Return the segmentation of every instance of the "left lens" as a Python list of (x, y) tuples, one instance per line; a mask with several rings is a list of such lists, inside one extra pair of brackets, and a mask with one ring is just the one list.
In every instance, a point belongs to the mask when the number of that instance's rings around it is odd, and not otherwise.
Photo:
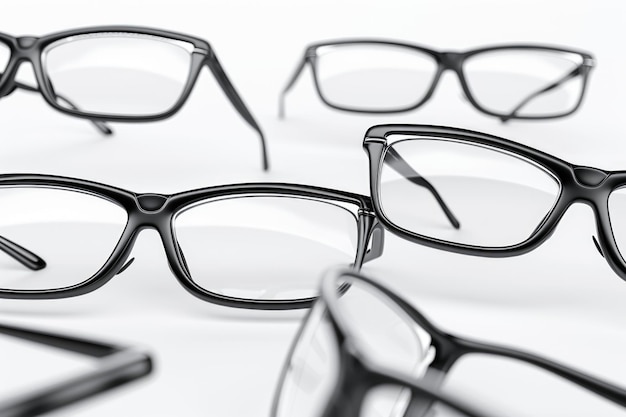
[(319, 417), (323, 412), (336, 385), (339, 369), (339, 361), (336, 337), (330, 324), (326, 318), (326, 306), (319, 300), (313, 307), (305, 321), (287, 364), (286, 370), (277, 395), (276, 412), (273, 417)]
[(42, 54), (42, 61), (50, 86), (58, 104), (66, 108), (92, 114), (120, 116), (152, 116), (161, 114), (171, 109), (181, 97), (189, 78), (191, 63), (191, 54), (194, 47), (191, 43), (155, 36), (132, 33), (96, 33), (75, 36), (59, 40), (46, 47)]
[(202, 201), (186, 208), (176, 216), (173, 227), (187, 269), (195, 283), (208, 291), (232, 297), (254, 300), (293, 300), (314, 297), (318, 294), (318, 278), (328, 266), (339, 265), (346, 266), (355, 263), (358, 231), (357, 226), (356, 207), (343, 206), (330, 201), (282, 196), (241, 195), (228, 198)]
[(567, 114), (574, 110), (582, 98), (584, 83), (582, 67), (584, 58), (581, 54), (549, 50), (508, 48), (478, 53), (467, 58), (462, 69), (473, 99), (484, 109), (492, 113), (507, 117), (555, 117)]

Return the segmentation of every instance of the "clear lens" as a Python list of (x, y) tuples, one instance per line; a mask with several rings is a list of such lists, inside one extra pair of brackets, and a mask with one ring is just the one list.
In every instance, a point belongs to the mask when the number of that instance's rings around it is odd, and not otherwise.
[(292, 300), (317, 296), (318, 291), (318, 280), (323, 270), (334, 265), (349, 265), (355, 262), (357, 241), (357, 219), (354, 213), (347, 208), (331, 202), (281, 196), (250, 196), (204, 201), (189, 208), (178, 215), (174, 222), (174, 230), (191, 276), (196, 283), (208, 291), (233, 297), (258, 300)]
[(421, 377), (429, 364), (431, 338), (429, 334), (418, 326), (397, 304), (382, 292), (370, 284), (363, 281), (349, 277), (341, 277), (336, 287), (340, 288), (338, 293), (337, 306), (346, 326), (346, 331), (353, 340), (360, 352), (373, 362), (386, 369), (390, 369), (414, 377)]
[(422, 101), (430, 88), (437, 71), (437, 64), (434, 58), (413, 48), (400, 46), (373, 44), (349, 44), (318, 47), (316, 71), (319, 88), (324, 99), (332, 105), (352, 110), (371, 111), (396, 111), (408, 109)]
[[(560, 186), (555, 177), (543, 168), (523, 158), (490, 147), (442, 139), (409, 139), (394, 143), (385, 155), (380, 181), (380, 197), (382, 209), (389, 221), (398, 227), (420, 235), (454, 243), (485, 247), (504, 247), (521, 243), (530, 237), (554, 206), (560, 193)], [(447, 218), (443, 208), (445, 204), (461, 224), (457, 230)], [(437, 196), (441, 198), (443, 204), (438, 203)], [(394, 158), (394, 152), (402, 159)]]
[(123, 208), (107, 200), (84, 193), (51, 188), (0, 188), (0, 236), (28, 250), (43, 259), (47, 265), (44, 269), (32, 271), (7, 254), (6, 245), (0, 246), (0, 290), (46, 290), (62, 288), (84, 282), (95, 274), (106, 262), (121, 237), (127, 221), (127, 213)]
[(99, 33), (77, 36), (63, 39), (52, 44), (45, 49), (42, 57), (44, 68), (57, 99), (57, 103), (65, 108), (103, 115), (148, 116), (161, 114), (171, 109), (181, 97), (189, 77), (193, 47), (190, 43), (154, 36), (129, 33)]
[(466, 60), (463, 69), (471, 94), (481, 107), (495, 114), (506, 116), (535, 117), (557, 116), (569, 113), (575, 109), (581, 98), (583, 91), (583, 76), (574, 73), (583, 65), (583, 56), (578, 54), (553, 51), (526, 49), (503, 49), (476, 54)]
[(610, 194), (608, 202), (608, 208), (611, 227), (615, 241), (622, 258), (626, 260), (626, 186), (615, 190)]
[(409, 415), (420, 416), (455, 417), (466, 417), (467, 415), (440, 402), (436, 402), (424, 397), (413, 397), (410, 388), (399, 385), (382, 385), (374, 388), (368, 391), (364, 399), (359, 416), (364, 417), (404, 417), (411, 400), (413, 400), (412, 409)]
[(326, 308), (322, 302), (317, 302), (308, 315), (290, 358), (287, 367), (278, 396), (277, 408), (275, 417), (317, 417), (321, 415), (335, 387), (338, 376), (339, 362), (336, 337), (330, 324), (326, 319)]
[(11, 54), (11, 50), (10, 49), (7, 45), (0, 41), (0, 76), (2, 75), (1, 73), (5, 70), (7, 66), (10, 59)]

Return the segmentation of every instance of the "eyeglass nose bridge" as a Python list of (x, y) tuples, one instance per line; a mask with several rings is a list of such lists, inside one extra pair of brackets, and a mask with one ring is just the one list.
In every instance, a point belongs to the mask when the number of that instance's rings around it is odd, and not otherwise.
[(463, 54), (458, 52), (452, 52), (448, 51), (441, 53), (440, 58), (441, 71), (450, 70), (455, 72), (459, 72), (462, 64), (463, 58)]

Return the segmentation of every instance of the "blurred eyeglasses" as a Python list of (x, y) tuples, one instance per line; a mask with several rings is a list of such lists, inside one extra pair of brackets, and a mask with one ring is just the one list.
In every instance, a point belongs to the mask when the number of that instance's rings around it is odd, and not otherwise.
[[(202, 68), (208, 67), (232, 104), (247, 123), (257, 132), (260, 137), (263, 167), (267, 170), (269, 166), (265, 140), (262, 131), (223, 69), (212, 47), (203, 39), (178, 33), (156, 29), (132, 26), (103, 26), (69, 30), (40, 37), (29, 36), (15, 37), (0, 32), (0, 98), (8, 95), (17, 89), (41, 93), (46, 102), (60, 112), (89, 120), (104, 134), (113, 133), (106, 121), (125, 122), (147, 122), (168, 118), (180, 110), (190, 95)], [(23, 62), (31, 62), (38, 86), (30, 85), (16, 81), (16, 75)]]
[[(511, 397), (535, 409), (535, 416), (572, 415), (562, 412), (566, 407), (559, 399), (557, 409), (551, 411), (547, 404), (538, 403), (517, 385), (530, 371), (541, 372), (535, 381), (541, 388), (546, 381), (566, 384), (575, 393), (566, 399), (572, 403), (584, 394), (590, 394), (595, 399), (616, 407), (623, 413), (626, 402), (626, 390), (551, 360), (523, 351), (482, 342), (451, 334), (440, 329), (404, 299), (381, 284), (354, 271), (336, 270), (326, 274), (322, 282), (320, 296), (304, 320), (293, 344), (282, 373), (273, 404), (271, 417), (319, 417), (484, 416), (468, 404), (467, 400), (484, 386), (494, 398)], [(511, 363), (523, 367), (526, 373), (505, 375), (503, 379), (495, 381), (496, 387), (513, 384), (503, 395), (487, 385), (484, 376), (490, 367), (470, 367), (468, 374), (471, 389), (462, 401), (441, 393), (454, 391), (448, 385), (471, 360), (488, 358), (497, 369)], [(504, 415), (519, 415), (517, 407), (506, 408)], [(486, 408), (493, 409), (498, 401), (491, 401)]]
[(330, 107), (346, 111), (364, 113), (393, 113), (410, 111), (422, 106), (432, 95), (443, 73), (448, 70), (455, 71), (467, 100), (480, 112), (497, 117), (504, 121), (511, 119), (548, 119), (566, 116), (577, 110), (582, 101), (594, 60), (591, 54), (566, 48), (527, 44), (486, 47), (463, 52), (438, 51), (412, 44), (379, 40), (364, 40), (358, 39), (317, 43), (308, 47), (296, 70), (281, 93), (279, 114), (284, 117), (284, 96), (293, 86), (307, 64), (311, 68), (316, 89), (321, 100)]
[[(6, 325), (0, 325), (0, 334), (47, 347), (65, 354), (72, 353), (91, 361), (87, 371), (73, 372), (71, 376), (63, 378), (43, 386), (30, 386), (23, 392), (0, 401), (0, 415), (4, 417), (31, 417), (57, 410), (67, 405), (92, 397), (149, 375), (152, 371), (152, 361), (149, 355), (137, 349), (103, 343), (96, 341)], [(6, 384), (5, 381), (16, 379), (7, 369), (3, 369), (3, 389), (10, 389), (12, 384)], [(11, 353), (3, 351), (3, 355)]]

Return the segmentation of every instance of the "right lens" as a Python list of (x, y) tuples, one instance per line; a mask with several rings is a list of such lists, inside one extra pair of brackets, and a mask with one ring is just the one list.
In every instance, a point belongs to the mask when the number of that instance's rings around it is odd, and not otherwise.
[(473, 97), (481, 107), (495, 114), (510, 117), (554, 117), (566, 114), (574, 110), (582, 97), (585, 79), (579, 71), (583, 64), (583, 56), (579, 54), (559, 51), (536, 49), (505, 48), (478, 53), (467, 58), (463, 70), (469, 88)]
[(11, 53), (9, 46), (0, 41), (0, 78), (2, 75), (2, 73), (6, 68), (10, 59)]
[[(425, 138), (404, 139), (392, 144), (385, 154), (379, 185), (379, 196), (382, 210), (389, 221), (399, 228), (423, 236), (451, 243), (493, 248), (512, 246), (523, 242), (531, 236), (551, 211), (560, 194), (560, 185), (552, 174), (544, 168), (520, 156), (509, 153), (494, 147), (454, 140)], [(444, 207), (448, 208), (461, 225), (457, 230), (446, 217)]]
[(286, 370), (278, 392), (276, 414), (272, 417), (319, 417), (323, 412), (335, 388), (339, 371), (339, 361), (336, 337), (332, 327), (326, 318), (326, 308), (323, 302), (318, 301), (312, 308), (304, 323), (288, 362)]
[(410, 109), (422, 101), (430, 89), (438, 67), (436, 60), (430, 55), (412, 47), (388, 44), (363, 43), (322, 46), (317, 49), (316, 64), (316, 72), (319, 89), (324, 99), (333, 106), (349, 110), (362, 111), (400, 111)]
[(357, 206), (349, 207), (331, 201), (275, 195), (240, 195), (222, 199), (205, 200), (186, 208), (175, 218), (173, 227), (186, 266), (194, 282), (208, 291), (232, 297), (254, 300), (295, 300), (317, 296), (319, 275), (329, 266), (354, 264), (356, 258), (358, 230), (356, 212)]
[(28, 250), (44, 260), (48, 266), (39, 270), (32, 270), (21, 264), (7, 253), (6, 246), (0, 248), (0, 290), (49, 290), (62, 288), (82, 283), (94, 275), (106, 262), (112, 253), (122, 234), (127, 221), (126, 210), (111, 201), (85, 193), (53, 188), (19, 187), (1, 187), (0, 192), (0, 235), (4, 242), (8, 240)]
[(181, 97), (189, 78), (191, 65), (191, 53), (194, 47), (191, 43), (155, 36), (133, 33), (111, 33), (107, 32), (81, 35), (59, 40), (46, 47), (42, 54), (43, 66), (57, 103), (63, 107), (91, 114), (131, 116), (154, 116), (170, 111)]

